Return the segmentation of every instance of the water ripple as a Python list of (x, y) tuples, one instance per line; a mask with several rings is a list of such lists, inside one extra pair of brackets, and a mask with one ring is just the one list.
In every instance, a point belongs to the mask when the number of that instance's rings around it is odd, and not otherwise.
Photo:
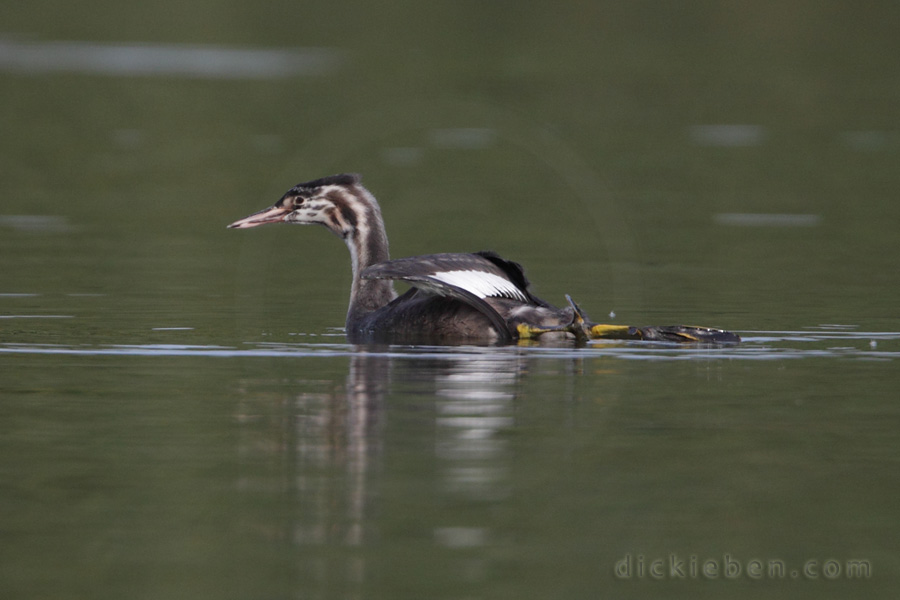
[(58, 72), (74, 72), (118, 76), (160, 76), (221, 79), (269, 79), (330, 74), (342, 63), (339, 51), (332, 48), (247, 48), (199, 45), (157, 44), (102, 44), (78, 41), (66, 42), (27, 42), (0, 38), (0, 71), (35, 73)]
[(891, 361), (900, 358), (900, 332), (860, 332), (839, 330), (835, 331), (741, 331), (744, 341), (739, 345), (721, 347), (640, 342), (596, 342), (584, 347), (507, 346), (501, 347), (457, 346), (363, 346), (344, 343), (246, 343), (236, 346), (164, 344), (69, 345), (57, 344), (0, 343), (0, 354), (53, 354), (95, 356), (167, 356), (241, 358), (253, 357), (282, 358), (354, 356), (363, 353), (370, 356), (455, 360), (477, 357), (481, 360), (507, 360), (512, 356), (527, 356), (535, 358), (577, 359), (607, 357), (629, 360), (659, 361), (712, 360), (746, 360), (750, 361), (822, 358), (832, 358), (877, 361)]

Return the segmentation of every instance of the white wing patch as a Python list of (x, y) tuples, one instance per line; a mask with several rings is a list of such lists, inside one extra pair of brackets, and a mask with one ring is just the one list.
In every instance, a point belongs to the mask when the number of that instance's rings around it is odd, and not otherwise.
[(495, 274), (482, 271), (470, 270), (455, 270), (434, 273), (430, 277), (447, 284), (461, 288), (481, 298), (490, 297), (501, 297), (515, 299), (527, 302), (526, 296), (511, 282), (506, 279)]

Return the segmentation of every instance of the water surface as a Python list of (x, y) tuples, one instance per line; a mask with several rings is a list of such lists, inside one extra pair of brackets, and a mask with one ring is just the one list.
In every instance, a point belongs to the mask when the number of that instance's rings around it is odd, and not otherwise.
[[(27, 2), (5, 12), (0, 42), (0, 593), (5, 598), (400, 598), (893, 597), (898, 586), (898, 372), (900, 81), (895, 3), (734, 6), (701, 0), (669, 4), (450, 3), (263, 3), (153, 0), (139, 5), (80, 2), (76, 9)], [(559, 305), (567, 292), (597, 321), (636, 325), (699, 324), (739, 331), (745, 343), (720, 348), (623, 343), (558, 346), (363, 347), (348, 345), (342, 331), (349, 285), (348, 251), (322, 228), (274, 227), (229, 232), (227, 223), (269, 205), (295, 183), (339, 172), (360, 172), (383, 206), (393, 256), (490, 249), (524, 265), (538, 295)]]

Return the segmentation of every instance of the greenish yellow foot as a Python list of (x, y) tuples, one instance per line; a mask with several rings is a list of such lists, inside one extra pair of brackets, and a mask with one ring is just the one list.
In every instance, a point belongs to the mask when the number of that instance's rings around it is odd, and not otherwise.
[(640, 329), (634, 327), (628, 326), (601, 324), (592, 324), (587, 330), (587, 335), (589, 339), (643, 339)]
[(569, 331), (565, 328), (550, 327), (552, 328), (534, 326), (526, 323), (521, 323), (516, 326), (519, 339), (522, 340), (536, 340), (542, 335), (546, 333), (564, 331)]

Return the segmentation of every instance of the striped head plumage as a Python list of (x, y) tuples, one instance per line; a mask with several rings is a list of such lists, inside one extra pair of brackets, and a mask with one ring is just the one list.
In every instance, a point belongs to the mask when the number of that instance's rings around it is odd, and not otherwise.
[(347, 239), (355, 236), (359, 230), (367, 228), (371, 223), (381, 223), (380, 209), (374, 198), (360, 183), (360, 176), (353, 174), (340, 174), (298, 184), (290, 189), (272, 206), (231, 224), (228, 228), (249, 228), (271, 223), (308, 224), (321, 224), (340, 237)]

